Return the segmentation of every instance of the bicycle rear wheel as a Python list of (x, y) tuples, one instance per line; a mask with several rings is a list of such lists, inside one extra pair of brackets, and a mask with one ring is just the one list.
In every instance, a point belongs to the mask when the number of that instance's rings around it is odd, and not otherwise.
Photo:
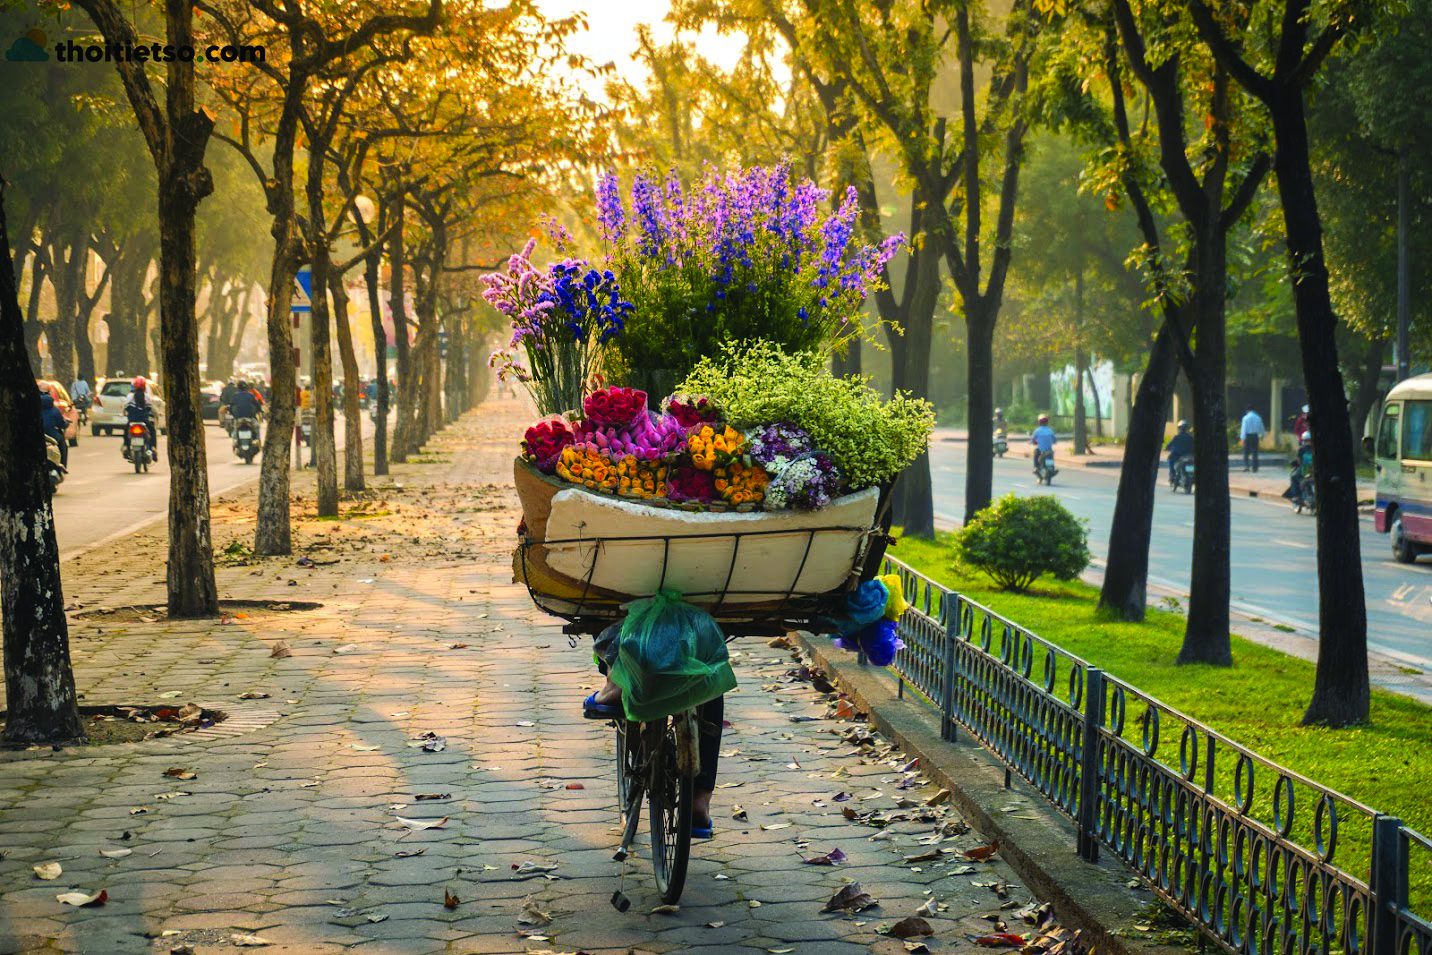
[(692, 777), (681, 772), (677, 764), (677, 740), (673, 721), (664, 720), (658, 725), (649, 727), (655, 753), (652, 760), (649, 796), (649, 819), (653, 868), (658, 890), (664, 904), (676, 904), (680, 899), (684, 886), (690, 854), (692, 807), (694, 784)]

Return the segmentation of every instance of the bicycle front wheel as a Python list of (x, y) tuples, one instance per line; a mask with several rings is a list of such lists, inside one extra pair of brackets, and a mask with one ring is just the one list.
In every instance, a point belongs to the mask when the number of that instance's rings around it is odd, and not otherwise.
[(652, 859), (657, 888), (664, 904), (677, 904), (684, 888), (690, 852), (692, 809), (694, 782), (691, 776), (683, 774), (678, 767), (676, 730), (672, 721), (666, 720), (651, 729), (655, 752), (652, 760), (649, 796), (649, 817)]

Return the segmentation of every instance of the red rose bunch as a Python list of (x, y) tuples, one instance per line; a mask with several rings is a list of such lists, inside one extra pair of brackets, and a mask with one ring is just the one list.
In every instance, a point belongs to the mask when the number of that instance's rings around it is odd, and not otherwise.
[(550, 474), (555, 472), (557, 461), (563, 449), (574, 444), (574, 434), (560, 418), (547, 421), (543, 421), (527, 429), (522, 444), (523, 456), (535, 464), (540, 471)]
[(587, 419), (597, 426), (624, 429), (628, 427), (640, 417), (647, 415), (647, 396), (645, 392), (631, 388), (614, 387), (596, 390), (586, 397), (583, 404)]
[(708, 502), (714, 499), (716, 495), (713, 477), (709, 471), (699, 470), (689, 465), (682, 465), (668, 470), (667, 481), (667, 497), (673, 502)]
[(689, 429), (699, 425), (716, 421), (719, 415), (718, 410), (709, 397), (704, 395), (689, 395), (678, 393), (670, 396), (666, 401), (666, 411), (684, 427)]

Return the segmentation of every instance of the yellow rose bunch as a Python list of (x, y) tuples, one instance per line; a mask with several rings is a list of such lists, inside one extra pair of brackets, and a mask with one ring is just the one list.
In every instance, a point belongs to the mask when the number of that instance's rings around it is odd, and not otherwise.
[(763, 501), (766, 487), (772, 477), (759, 465), (748, 465), (735, 461), (723, 466), (717, 466), (713, 471), (714, 487), (723, 500), (735, 505), (748, 504), (758, 504)]
[(626, 455), (617, 463), (616, 470), (618, 480), (617, 493), (623, 496), (643, 499), (664, 498), (666, 494), (667, 465), (659, 461), (642, 460), (633, 455)]
[(619, 482), (618, 468), (606, 454), (592, 447), (567, 446), (561, 453), (556, 469), (558, 475), (571, 483), (581, 485), (593, 490), (610, 493), (617, 489)]
[(744, 435), (727, 425), (718, 430), (713, 426), (708, 424), (693, 432), (688, 439), (688, 447), (691, 454), (693, 464), (698, 470), (711, 471), (719, 465), (727, 464), (735, 457), (744, 453), (746, 443)]

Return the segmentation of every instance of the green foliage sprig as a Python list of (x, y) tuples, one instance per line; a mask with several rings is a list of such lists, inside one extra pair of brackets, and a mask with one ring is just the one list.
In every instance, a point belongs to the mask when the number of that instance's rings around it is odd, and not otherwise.
[(1048, 573), (1060, 580), (1072, 580), (1086, 568), (1090, 561), (1086, 527), (1052, 495), (1018, 498), (1011, 492), (978, 514), (954, 538), (956, 561), (986, 573), (1003, 590), (1024, 591), (1041, 575)]
[(861, 377), (837, 378), (826, 369), (820, 356), (808, 352), (788, 354), (767, 341), (727, 343), (716, 358), (704, 357), (681, 386), (682, 392), (708, 394), (732, 426), (742, 430), (774, 422), (790, 422), (809, 431), (817, 447), (829, 453), (849, 487), (856, 490), (891, 480), (926, 449), (935, 422), (931, 403), (899, 392), (888, 403)]

